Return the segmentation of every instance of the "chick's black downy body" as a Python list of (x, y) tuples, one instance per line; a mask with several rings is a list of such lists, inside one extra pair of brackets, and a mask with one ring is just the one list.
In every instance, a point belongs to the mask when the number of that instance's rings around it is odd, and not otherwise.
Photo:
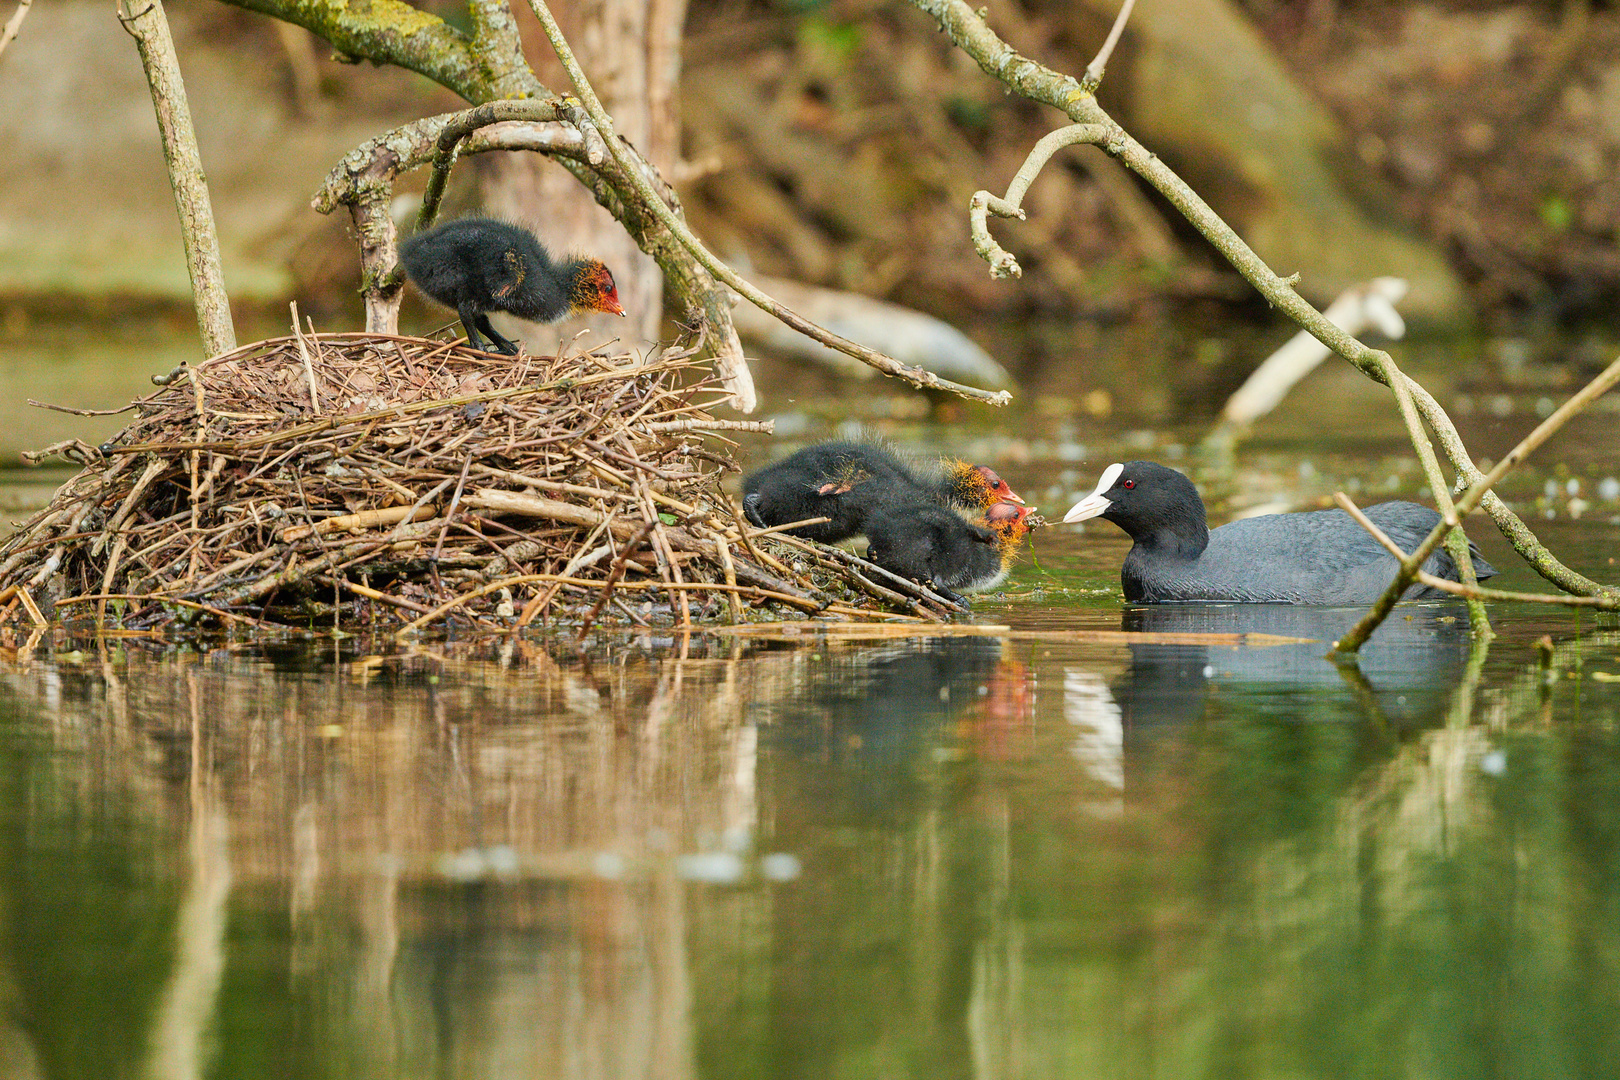
[(744, 482), (744, 509), (758, 527), (767, 528), (817, 517), (831, 518), (828, 522), (789, 530), (795, 535), (825, 543), (834, 543), (866, 532), (866, 522), (879, 508), (910, 503), (956, 508), (969, 513), (981, 513), (1000, 498), (1023, 502), (990, 468), (953, 460), (943, 462), (937, 476), (921, 476), (889, 450), (871, 443), (835, 441), (809, 446), (747, 477)]
[(966, 600), (958, 594), (991, 588), (1005, 577), (1007, 566), (1005, 547), (995, 533), (983, 526), (969, 522), (953, 511), (932, 504), (916, 503), (885, 507), (872, 515), (865, 528), (869, 541), (867, 559), (900, 576), (926, 584), (949, 600), (966, 606)]
[(483, 349), (482, 333), (501, 352), (515, 356), (518, 346), (492, 329), (487, 312), (502, 311), (534, 322), (549, 323), (577, 311), (601, 310), (622, 315), (612, 275), (599, 261), (588, 259), (555, 260), (535, 236), (520, 226), (484, 217), (468, 217), (443, 223), (402, 242), (399, 255), (408, 277), (424, 294), (456, 310), (467, 332), (469, 347)]
[(890, 452), (869, 444), (849, 442), (827, 442), (808, 447), (748, 476), (744, 482), (744, 510), (755, 525), (766, 528), (817, 517), (829, 517), (828, 522), (788, 530), (794, 535), (824, 543), (834, 543), (863, 533), (868, 517), (899, 491), (909, 492), (916, 483), (901, 462)]

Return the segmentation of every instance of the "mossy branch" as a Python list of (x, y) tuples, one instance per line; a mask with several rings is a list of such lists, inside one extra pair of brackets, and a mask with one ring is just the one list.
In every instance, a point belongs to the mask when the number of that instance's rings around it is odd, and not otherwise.
[(235, 348), (234, 328), (222, 271), (217, 231), (197, 140), (174, 45), (161, 0), (134, 0), (138, 10), (118, 10), (119, 23), (135, 39), (149, 85), (178, 214), (197, 316), (206, 355), (215, 356)]
[[(1329, 321), (1293, 289), (1294, 280), (1279, 277), (1179, 176), (1120, 127), (1094, 99), (1095, 81), (1090, 78), (1084, 83), (1023, 56), (992, 31), (982, 16), (962, 0), (912, 0), (915, 6), (935, 19), (955, 44), (975, 60), (986, 73), (1019, 94), (1061, 110), (1075, 125), (1099, 126), (1103, 132), (1087, 130), (1082, 141), (1097, 143), (1158, 190), (1270, 303), (1367, 376), (1391, 388), (1443, 516), (1455, 520), (1455, 513), (1447, 513), (1448, 485), (1433, 481), (1442, 477), (1436, 455), (1419, 418), (1431, 426), (1462, 482), (1477, 484), (1481, 478), (1448, 415), (1422, 387), (1401, 372), (1387, 352), (1371, 349)], [(1556, 559), (1486, 485), (1481, 503), (1516, 550), (1543, 577), (1567, 591), (1585, 596), (1613, 591), (1569, 569)]]
[[(414, 71), (474, 102), (507, 95), (508, 83), (533, 78), (525, 66), (521, 72), (501, 64), (491, 65), (475, 40), (438, 17), (399, 0), (373, 0), (363, 5), (320, 0), (223, 0), (223, 2), (303, 27), (330, 43), (346, 59), (390, 64)], [(479, 22), (481, 30), (489, 23)]]

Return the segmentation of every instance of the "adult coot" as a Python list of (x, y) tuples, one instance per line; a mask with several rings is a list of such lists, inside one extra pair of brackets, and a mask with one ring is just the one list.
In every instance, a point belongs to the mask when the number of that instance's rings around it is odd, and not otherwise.
[[(1193, 483), (1181, 473), (1156, 463), (1136, 461), (1107, 467), (1095, 491), (1070, 509), (1063, 520), (1071, 523), (1101, 516), (1120, 526), (1135, 542), (1121, 569), (1124, 594), (1129, 602), (1204, 601), (1271, 602), (1323, 605), (1366, 604), (1376, 599), (1393, 579), (1398, 561), (1344, 511), (1336, 509), (1253, 517), (1208, 530), (1204, 505)], [(1374, 505), (1364, 511), (1402, 550), (1413, 550), (1441, 519), (1433, 509), (1398, 500)], [(1457, 581), (1457, 568), (1443, 548), (1428, 558), (1423, 568), (1434, 576)], [(1471, 547), (1477, 578), (1486, 579), (1498, 573)], [(1415, 584), (1404, 596), (1412, 598), (1440, 595), (1439, 591)]]
[(624, 316), (611, 272), (599, 260), (579, 258), (556, 262), (538, 239), (521, 225), (475, 216), (445, 222), (402, 242), (399, 255), (407, 275), (424, 294), (458, 311), (471, 348), (483, 350), (482, 331), (502, 354), (516, 355), (519, 346), (497, 333), (489, 323), (487, 312), (503, 311), (531, 321), (550, 323), (569, 315), (595, 310)]
[(991, 468), (954, 459), (943, 459), (935, 476), (919, 475), (885, 447), (869, 443), (832, 441), (809, 446), (748, 476), (744, 481), (744, 510), (756, 526), (767, 528), (818, 517), (829, 517), (829, 522), (792, 529), (791, 534), (830, 544), (865, 532), (867, 519), (881, 507), (911, 504), (927, 504), (979, 514), (1001, 501), (1024, 502)]
[(978, 521), (970, 521), (954, 511), (931, 503), (903, 503), (885, 506), (873, 513), (865, 526), (869, 542), (867, 558), (892, 573), (924, 583), (948, 599), (966, 606), (966, 601), (958, 594), (988, 590), (1004, 580), (1030, 527), (1028, 521), (1033, 509), (1008, 502), (992, 504)]

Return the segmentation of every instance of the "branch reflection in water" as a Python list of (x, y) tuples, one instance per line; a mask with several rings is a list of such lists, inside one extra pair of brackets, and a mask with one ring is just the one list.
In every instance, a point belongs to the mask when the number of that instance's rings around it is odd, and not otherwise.
[[(1125, 630), (1270, 633), (1320, 642), (1257, 648), (951, 637), (884, 642), (603, 639), (585, 657), (524, 642), (369, 656), (296, 647), (63, 655), (0, 671), (0, 980), (16, 1004), (0, 1037), (17, 1074), (680, 1077), (1056, 1076), (1245, 1073), (1267, 1061), (1316, 1076), (1354, 1059), (1376, 1073), (1420, 1057), (1441, 1078), (1524, 1057), (1548, 1075), (1580, 1075), (1580, 1061), (1616, 1059), (1620, 830), (1611, 793), (1620, 788), (1620, 684), (1568, 674), (1609, 664), (1620, 634), (1562, 635), (1543, 665), (1512, 636), (1472, 655), (1461, 608), (1423, 603), (1399, 608), (1349, 670), (1321, 658), (1358, 612), (1178, 604), (1125, 612)], [(1522, 1046), (1468, 1033), (1530, 1030)]]

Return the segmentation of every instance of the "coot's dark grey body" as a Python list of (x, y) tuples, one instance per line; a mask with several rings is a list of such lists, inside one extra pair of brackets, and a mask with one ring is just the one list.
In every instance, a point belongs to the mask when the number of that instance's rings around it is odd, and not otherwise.
[(829, 544), (864, 533), (867, 520), (881, 507), (925, 503), (978, 515), (999, 498), (1022, 502), (990, 468), (953, 460), (931, 471), (915, 470), (885, 448), (869, 443), (836, 441), (809, 446), (749, 476), (744, 480), (744, 508), (751, 521), (763, 528), (824, 516), (832, 519), (827, 523), (790, 530), (795, 535)]
[(1003, 545), (990, 529), (968, 522), (952, 510), (923, 502), (881, 507), (867, 520), (865, 531), (870, 543), (866, 558), (894, 574), (926, 584), (947, 598), (966, 604), (958, 593), (980, 591), (997, 585), (1007, 574)]
[[(522, 226), (483, 217), (469, 217), (443, 223), (402, 242), (399, 256), (409, 279), (428, 296), (458, 311), (467, 333), (469, 347), (483, 349), (480, 331), (503, 353), (516, 355), (518, 346), (492, 329), (486, 313), (499, 310), (533, 321), (547, 323), (560, 319), (574, 309), (591, 307), (593, 296), (604, 291), (609, 297), (598, 309), (620, 312), (611, 276), (597, 261), (581, 259), (555, 261), (536, 237)], [(606, 274), (605, 287), (598, 279)]]
[[(1135, 541), (1121, 571), (1125, 599), (1143, 603), (1182, 601), (1272, 602), (1321, 605), (1369, 604), (1381, 594), (1395, 574), (1398, 561), (1344, 511), (1336, 509), (1248, 518), (1209, 531), (1202, 502), (1190, 480), (1174, 470), (1146, 461), (1109, 467), (1097, 491), (1070, 510), (1064, 521), (1078, 521), (1100, 516), (1119, 524)], [(1414, 549), (1440, 520), (1435, 510), (1409, 502), (1389, 502), (1368, 507), (1364, 512), (1403, 550)], [(1442, 547), (1427, 560), (1423, 569), (1437, 577), (1458, 581), (1457, 567)], [(1476, 577), (1486, 579), (1497, 572), (1472, 548)], [(1408, 599), (1440, 595), (1440, 591), (1416, 584), (1405, 594)]]

